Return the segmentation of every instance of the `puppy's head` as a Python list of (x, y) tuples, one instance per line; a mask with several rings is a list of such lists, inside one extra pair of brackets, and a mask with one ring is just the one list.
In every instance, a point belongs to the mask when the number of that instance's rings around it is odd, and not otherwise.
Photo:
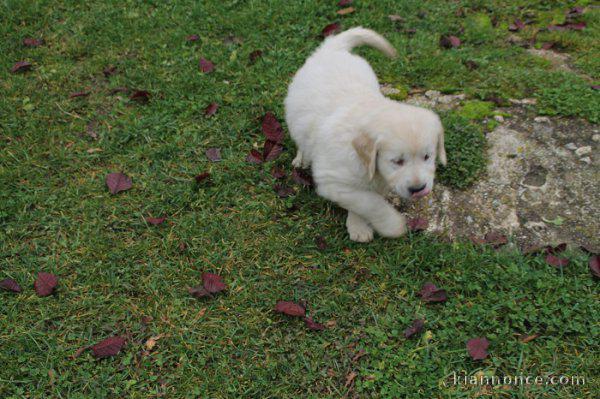
[(404, 198), (411, 199), (422, 197), (430, 193), (433, 187), (437, 158), (442, 165), (446, 165), (446, 156), (444, 144), (444, 132), (439, 117), (431, 111), (421, 108), (395, 103), (394, 106), (381, 110), (363, 129), (360, 135), (355, 138), (352, 143), (360, 159), (367, 171), (370, 180), (377, 173), (382, 177), (394, 193)]

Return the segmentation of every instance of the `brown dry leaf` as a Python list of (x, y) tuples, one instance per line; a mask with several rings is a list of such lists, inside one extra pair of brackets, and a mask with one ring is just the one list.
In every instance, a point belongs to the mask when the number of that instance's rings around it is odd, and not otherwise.
[(539, 334), (536, 333), (531, 335), (525, 336), (520, 339), (522, 343), (527, 343), (539, 337)]
[(159, 340), (164, 337), (164, 334), (158, 334), (160, 335), (150, 337), (145, 343), (145, 348), (148, 350), (152, 350), (156, 345), (158, 340)]
[(348, 7), (338, 10), (337, 13), (339, 15), (345, 15), (353, 13), (355, 11), (354, 7)]
[(353, 385), (354, 381), (357, 376), (357, 373), (353, 371), (351, 371), (346, 377), (346, 381), (344, 387), (347, 388)]

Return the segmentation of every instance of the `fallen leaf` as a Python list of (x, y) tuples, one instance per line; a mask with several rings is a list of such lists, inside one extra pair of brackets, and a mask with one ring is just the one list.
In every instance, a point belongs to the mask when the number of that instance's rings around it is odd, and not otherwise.
[(388, 15), (388, 18), (393, 22), (397, 22), (401, 23), (404, 22), (404, 18), (402, 16), (395, 14), (391, 15)]
[(144, 90), (136, 90), (131, 94), (130, 99), (131, 100), (135, 101), (141, 104), (146, 104), (149, 102), (151, 95), (148, 91)]
[(72, 98), (85, 97), (89, 95), (91, 93), (84, 91), (78, 91), (80, 92), (76, 92), (70, 93), (69, 97)]
[(262, 50), (255, 50), (249, 54), (249, 60), (251, 64), (254, 64), (263, 54)]
[(160, 335), (152, 336), (146, 340), (145, 344), (145, 348), (148, 350), (152, 350), (156, 345), (158, 340), (159, 340), (164, 337), (164, 334), (158, 334)]
[(277, 184), (273, 186), (273, 187), (275, 191), (280, 198), (286, 198), (295, 194), (295, 192), (293, 188), (286, 186), (282, 184)]
[(106, 177), (105, 181), (110, 193), (114, 195), (122, 191), (129, 190), (132, 186), (132, 182), (130, 178), (126, 175), (122, 173), (109, 173)]
[(360, 350), (356, 352), (352, 359), (351, 359), (353, 363), (355, 363), (359, 360), (366, 355), (366, 350), (361, 348)]
[(466, 345), (468, 353), (473, 360), (481, 360), (485, 359), (488, 355), (487, 350), (489, 346), (489, 341), (484, 337), (479, 337), (468, 340)]
[(580, 22), (576, 23), (567, 23), (555, 25), (551, 25), (546, 28), (550, 31), (555, 31), (576, 30), (581, 30), (585, 29), (586, 25), (586, 22)]
[(284, 138), (284, 132), (280, 124), (272, 112), (267, 112), (264, 116), (262, 122), (262, 130), (267, 140), (271, 141), (275, 143), (281, 143)]
[(31, 69), (32, 65), (30, 62), (24, 61), (20, 61), (15, 63), (11, 69), (12, 74), (13, 73), (20, 73), (28, 71)]
[(259, 164), (263, 163), (263, 158), (262, 154), (258, 151), (254, 149), (252, 149), (246, 158), (246, 161), (252, 163)]
[(580, 6), (578, 6), (571, 8), (566, 14), (573, 15), (583, 14), (584, 10), (584, 7)]
[(353, 13), (355, 11), (354, 7), (348, 7), (338, 10), (337, 13), (339, 15), (345, 15)]
[(71, 357), (72, 360), (76, 359), (81, 356), (82, 353), (88, 349), (90, 348), (88, 347), (80, 347), (75, 351)]
[(516, 19), (513, 24), (509, 25), (509, 28), (507, 28), (511, 31), (518, 31), (525, 28), (525, 23), (519, 19)]
[(541, 48), (544, 50), (548, 50), (554, 47), (555, 43), (551, 42), (546, 42), (542, 44)]
[(213, 102), (206, 107), (204, 111), (204, 115), (207, 117), (213, 116), (217, 111), (219, 106), (218, 105), (218, 104)]
[(319, 236), (315, 238), (315, 244), (318, 249), (322, 251), (326, 250), (328, 247), (326, 240), (321, 236)]
[(419, 333), (423, 331), (424, 325), (424, 320), (420, 319), (415, 319), (412, 324), (411, 326), (404, 330), (404, 334), (405, 338), (410, 338)]
[(160, 217), (156, 218), (152, 217), (146, 217), (144, 218), (146, 222), (152, 225), (159, 225), (163, 223), (166, 219), (166, 217)]
[(339, 32), (341, 28), (340, 24), (336, 22), (335, 22), (326, 26), (322, 31), (322, 36), (325, 37), (332, 35), (333, 35)]
[(283, 150), (283, 146), (281, 144), (274, 142), (270, 140), (266, 140), (264, 144), (263, 150), (263, 154), (262, 156), (264, 161), (266, 162), (274, 160), (279, 157)]
[(227, 288), (226, 284), (224, 283), (222, 277), (216, 274), (206, 272), (202, 273), (203, 286), (208, 292), (212, 294), (221, 292)]
[(3, 279), (5, 280), (0, 281), (0, 289), (1, 289), (17, 293), (20, 293), (22, 290), (20, 286), (15, 280), (10, 278)]
[(201, 58), (199, 61), (199, 66), (200, 70), (204, 73), (209, 73), (213, 71), (214, 69), (214, 64), (210, 61), (204, 58)]
[(544, 249), (547, 254), (551, 254), (553, 255), (564, 252), (566, 250), (567, 246), (567, 244), (565, 243), (561, 243), (555, 246), (546, 246)]
[(527, 336), (521, 337), (520, 341), (523, 343), (527, 343), (539, 337), (539, 334), (532, 334)]
[(449, 36), (442, 36), (440, 39), (439, 43), (441, 47), (446, 48), (456, 48), (460, 46), (461, 45), (461, 41), (458, 37), (451, 35), (447, 35)]
[(212, 295), (202, 286), (198, 286), (194, 287), (188, 288), (188, 293), (189, 291), (190, 295), (197, 298), (212, 297)]
[(103, 75), (107, 78), (117, 73), (117, 68), (114, 66), (110, 66), (110, 65), (103, 69)]
[(594, 277), (599, 278), (600, 278), (600, 259), (599, 255), (593, 255), (589, 260), (589, 267), (590, 271)]
[(357, 373), (353, 371), (351, 371), (346, 377), (346, 381), (344, 387), (347, 388), (353, 385), (354, 381), (357, 376)]
[(271, 170), (271, 174), (273, 178), (277, 179), (281, 179), (286, 177), (286, 174), (284, 169), (280, 167), (276, 166), (274, 166)]
[(22, 42), (24, 46), (29, 47), (37, 47), (43, 44), (44, 43), (43, 39), (29, 38), (25, 38)]
[(590, 87), (594, 90), (600, 90), (600, 85), (593, 85)]
[(210, 161), (215, 162), (221, 161), (221, 159), (220, 148), (210, 148), (205, 151), (205, 154)]
[(313, 181), (312, 176), (305, 171), (300, 169), (294, 168), (292, 172), (292, 178), (296, 183), (305, 187), (309, 187), (313, 186)]
[(297, 317), (304, 317), (306, 312), (305, 308), (298, 304), (292, 302), (286, 301), (277, 301), (276, 305), (274, 310), (279, 313), (282, 313), (290, 316)]
[(340, 7), (344, 7), (349, 5), (352, 4), (353, 0), (339, 0), (338, 4), (336, 4)]
[(552, 266), (557, 268), (561, 268), (566, 266), (570, 263), (569, 259), (565, 258), (560, 258), (552, 254), (547, 254), (545, 259), (546, 263)]
[(87, 135), (93, 139), (97, 139), (98, 137), (98, 136), (95, 129), (96, 125), (95, 122), (91, 121), (92, 122), (87, 123), (86, 127), (86, 131)]
[(102, 358), (111, 357), (117, 355), (125, 344), (125, 338), (119, 336), (115, 336), (106, 339), (96, 344), (91, 347), (93, 354), (96, 358)]
[(196, 183), (200, 183), (204, 181), (210, 177), (210, 173), (208, 172), (204, 172), (195, 176), (194, 178), (196, 182)]
[(90, 148), (85, 151), (89, 154), (98, 153), (96, 152), (101, 152), (103, 151), (102, 148), (94, 147), (96, 148)]
[(325, 329), (325, 327), (323, 324), (316, 322), (311, 318), (309, 317), (305, 317), (304, 320), (305, 324), (309, 330), (314, 331), (321, 331)]
[(500, 233), (496, 232), (488, 232), (484, 237), (485, 243), (490, 244), (495, 248), (499, 248), (499, 247), (508, 243), (507, 237), (504, 235)]
[(418, 232), (426, 230), (428, 226), (428, 221), (424, 218), (419, 217), (415, 218), (409, 219), (407, 224), (410, 231), (414, 232)]
[(447, 295), (446, 291), (437, 287), (429, 282), (424, 285), (418, 295), (422, 298), (422, 300), (429, 303), (444, 302), (447, 300)]
[(186, 37), (186, 41), (190, 42), (194, 42), (199, 40), (200, 39), (199, 35), (195, 34), (193, 34)]
[(34, 283), (34, 288), (38, 296), (43, 297), (51, 295), (55, 289), (58, 283), (58, 278), (54, 274), (43, 272), (39, 272), (36, 279)]

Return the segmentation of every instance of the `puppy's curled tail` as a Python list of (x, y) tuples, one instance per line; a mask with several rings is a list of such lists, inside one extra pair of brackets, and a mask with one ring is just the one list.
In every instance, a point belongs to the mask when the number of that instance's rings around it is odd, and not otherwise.
[(324, 42), (323, 47), (328, 49), (349, 51), (356, 47), (363, 45), (368, 45), (378, 49), (391, 58), (395, 58), (397, 55), (396, 49), (384, 38), (375, 31), (361, 27), (355, 27), (329, 38)]

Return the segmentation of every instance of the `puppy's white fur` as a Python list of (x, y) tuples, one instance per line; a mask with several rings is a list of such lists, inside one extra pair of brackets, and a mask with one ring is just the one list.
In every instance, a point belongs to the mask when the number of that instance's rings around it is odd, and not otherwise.
[(309, 57), (290, 84), (285, 104), (287, 125), (299, 151), (292, 164), (297, 167), (312, 167), (313, 177), (320, 195), (335, 202), (348, 211), (346, 226), (352, 240), (366, 242), (373, 239), (373, 230), (386, 237), (398, 237), (407, 231), (405, 219), (383, 196), (391, 191), (405, 198), (412, 198), (425, 195), (433, 188), (436, 155), (443, 165), (446, 161), (442, 126), (437, 115), (431, 111), (390, 100), (382, 95), (374, 71), (364, 59), (349, 52), (354, 47), (365, 44), (376, 48), (393, 58), (397, 52), (383, 37), (371, 30), (357, 27), (329, 38)]

